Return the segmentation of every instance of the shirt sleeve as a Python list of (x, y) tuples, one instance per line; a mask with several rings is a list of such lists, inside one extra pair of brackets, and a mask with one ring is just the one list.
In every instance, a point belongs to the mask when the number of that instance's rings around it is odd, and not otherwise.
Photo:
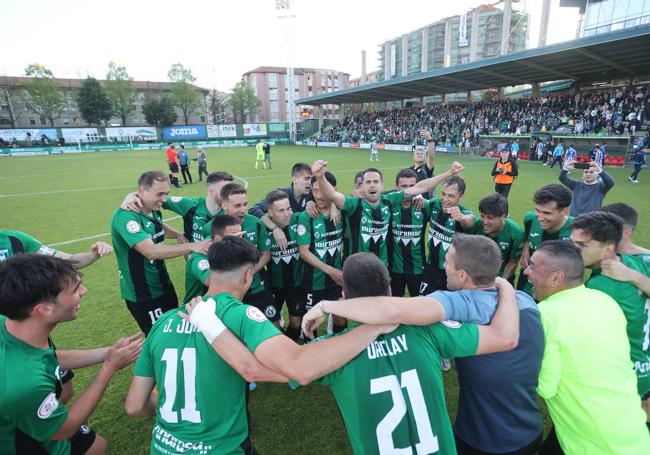
[(190, 271), (193, 277), (205, 285), (207, 283), (210, 270), (208, 260), (204, 258), (194, 258), (190, 267)]
[(436, 291), (427, 297), (435, 298), (442, 305), (445, 310), (445, 319), (455, 321), (482, 324), (488, 324), (492, 317), (497, 304), (488, 305), (486, 301), (477, 299), (472, 294), (462, 291), (453, 292), (445, 291)]
[(344, 204), (342, 208), (342, 211), (346, 213), (346, 214), (351, 213), (355, 210), (358, 204), (359, 199), (360, 198), (351, 196), (346, 196)]
[(441, 355), (446, 358), (465, 357), (475, 355), (477, 351), (479, 338), (478, 326), (475, 324), (465, 324), (450, 320), (448, 320), (426, 327), (426, 329), (433, 340), (439, 347)]
[(180, 197), (176, 196), (171, 196), (173, 197), (169, 197), (162, 207), (165, 209), (170, 210), (182, 216), (184, 216), (192, 208), (198, 205), (198, 200), (193, 198)]
[(114, 228), (128, 245), (131, 248), (142, 241), (151, 238), (142, 228), (138, 214), (130, 211), (122, 210), (117, 216), (114, 221)]
[(11, 236), (15, 237), (21, 242), (26, 253), (34, 253), (43, 255), (54, 256), (57, 252), (57, 250), (48, 247), (38, 240), (23, 232), (19, 231), (12, 231)]
[(38, 441), (46, 441), (59, 431), (67, 419), (68, 411), (66, 407), (57, 400), (53, 382), (49, 383), (42, 382), (34, 387), (32, 386), (22, 394), (15, 395), (11, 403), (3, 403), (3, 409), (13, 409), (6, 417), (19, 430)]
[[(230, 306), (219, 316), (226, 327), (232, 331), (248, 348), (253, 353), (259, 345), (268, 339), (281, 333), (274, 324), (269, 321), (259, 309), (248, 305), (238, 304)], [(219, 307), (216, 312), (219, 313)]]
[(389, 194), (383, 195), (382, 194), (382, 199), (384, 199), (390, 201), (393, 205), (397, 206), (401, 205), (404, 201), (405, 197), (404, 191), (396, 191)]
[(259, 234), (257, 238), (257, 243), (256, 245), (259, 251), (263, 253), (270, 250), (271, 243), (268, 237), (268, 232), (264, 223), (257, 219), (258, 229)]
[(147, 377), (154, 377), (155, 375), (151, 353), (151, 341), (154, 337), (150, 336), (146, 338), (146, 339), (141, 351), (141, 353), (137, 360), (135, 365), (133, 374), (136, 376)]
[(299, 214), (297, 227), (296, 232), (296, 240), (298, 245), (307, 245), (307, 246), (311, 244), (311, 238), (310, 219), (307, 213), (303, 213)]

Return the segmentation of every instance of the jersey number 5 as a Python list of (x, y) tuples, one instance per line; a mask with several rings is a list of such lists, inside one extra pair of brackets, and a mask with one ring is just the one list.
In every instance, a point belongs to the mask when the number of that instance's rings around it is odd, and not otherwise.
[(376, 429), (377, 441), (380, 455), (409, 455), (413, 453), (412, 447), (402, 448), (394, 448), (392, 433), (406, 415), (407, 409), (406, 401), (402, 389), (406, 389), (409, 397), (420, 443), (416, 444), (415, 451), (417, 455), (424, 455), (438, 452), (439, 448), (438, 440), (432, 431), (422, 390), (416, 370), (412, 369), (402, 373), (399, 382), (396, 375), (386, 376), (370, 380), (370, 394), (376, 394), (390, 392), (393, 403), (393, 406), (386, 415), (379, 423)]
[[(201, 414), (196, 408), (196, 388), (195, 384), (196, 370), (196, 348), (187, 348), (182, 350), (181, 359), (183, 366), (184, 404), (180, 411), (180, 416), (183, 421), (197, 423), (201, 423)], [(160, 415), (162, 419), (169, 423), (178, 423), (178, 412), (173, 410), (173, 405), (176, 400), (177, 388), (178, 354), (178, 349), (168, 348), (164, 350), (161, 360), (166, 363), (164, 382), (165, 401), (160, 408)]]

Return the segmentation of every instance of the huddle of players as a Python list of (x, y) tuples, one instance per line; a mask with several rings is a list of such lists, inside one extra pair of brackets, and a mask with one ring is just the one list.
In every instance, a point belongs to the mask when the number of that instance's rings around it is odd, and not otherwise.
[[(463, 169), (456, 162), (446, 174), (419, 182), (414, 170), (401, 170), (396, 177), (396, 192), (383, 194), (382, 174), (373, 168), (363, 172), (358, 197), (346, 197), (336, 191), (336, 180), (320, 160), (312, 166), (294, 165), (291, 188), (271, 192), (266, 197), (268, 215), (264, 221), (247, 213), (247, 192), (226, 173), (212, 173), (208, 178), (207, 198), (167, 198), (170, 189), (165, 174), (150, 172), (141, 175), (137, 196), (132, 194), (114, 214), (111, 231), (120, 270), (120, 289), (129, 309), (145, 334), (162, 314), (177, 306), (176, 296), (163, 261), (168, 258), (189, 254), (186, 269), (186, 302), (197, 295), (216, 295), (219, 307), (216, 312), (236, 334), (260, 360), (264, 357), (256, 348), (278, 332), (252, 324), (257, 341), (247, 336), (246, 324), (268, 320), (278, 321), (282, 303), (287, 302), (291, 319), (285, 334), (296, 340), (300, 333), (300, 317), (312, 306), (322, 300), (340, 299), (344, 278), (341, 265), (342, 253), (351, 258), (354, 252), (371, 252), (391, 268), (390, 287), (394, 295), (403, 295), (406, 287), (411, 295), (425, 294), (448, 287), (444, 261), (452, 246), (454, 234), (461, 231), (482, 234), (494, 239), (502, 256), (499, 274), (511, 280), (520, 257), (524, 267), (543, 240), (571, 238), (570, 193), (560, 185), (548, 185), (535, 193), (535, 211), (525, 215), (523, 232), (507, 215), (507, 201), (496, 194), (485, 197), (479, 205), (480, 219), (458, 204), (465, 191), (465, 181), (454, 175)], [(643, 303), (635, 302), (633, 293), (645, 299), (632, 282), (613, 289), (603, 275), (593, 284), (619, 301), (629, 321), (628, 330), (637, 373), (647, 372), (647, 344), (643, 338)], [(298, 372), (310, 365), (291, 361), (300, 358), (294, 346), (281, 345), (267, 350), (285, 376), (280, 378), (256, 365), (258, 376), (245, 373), (251, 369), (237, 369), (246, 379), (285, 381), (286, 377), (314, 379), (325, 374), (320, 369), (306, 378)], [(332, 347), (322, 343), (321, 347), (339, 353), (339, 367), (357, 353), (386, 328), (376, 328), (362, 334), (358, 327)], [(238, 314), (239, 326), (225, 315), (229, 307), (220, 301), (230, 299), (210, 291), (219, 290), (219, 282), (210, 272), (220, 271), (228, 293), (262, 311)], [(168, 368), (182, 364), (187, 381), (197, 353), (188, 348), (179, 355), (178, 349), (159, 353)], [(166, 378), (159, 399), (159, 418), (174, 424), (173, 400), (166, 400), (168, 373), (162, 370), (154, 375)], [(188, 334), (196, 330), (169, 312), (167, 319), (158, 324), (158, 331)], [(229, 273), (238, 268), (237, 253), (246, 257), (251, 266), (239, 288), (247, 291), (238, 296)], [(185, 389), (185, 404), (180, 412), (181, 421), (201, 423), (195, 404), (188, 401), (190, 384), (178, 384), (179, 390)], [(619, 243), (614, 236), (590, 231), (588, 219), (572, 229), (610, 246)], [(172, 209), (184, 218), (184, 232), (178, 232), (163, 223), (160, 208)], [(182, 443), (157, 422), (151, 448), (162, 442), (170, 448)], [(621, 253), (650, 256), (629, 241), (631, 227), (626, 219), (627, 243), (620, 242)], [(441, 197), (422, 202), (413, 197), (428, 192), (444, 181)], [(146, 378), (161, 362), (145, 358), (138, 369)], [(439, 443), (422, 432), (419, 436), (422, 447), (430, 450)], [(645, 277), (645, 266), (625, 257), (623, 263)], [(245, 432), (234, 436), (235, 446), (251, 447)], [(239, 235), (256, 247), (242, 252), (242, 245), (231, 240)], [(221, 350), (205, 336), (225, 361), (232, 356), (233, 348)], [(403, 374), (401, 387), (412, 393), (418, 389)], [(193, 324), (205, 334), (212, 330), (194, 316)], [(220, 243), (227, 238), (226, 243), (205, 257), (211, 242)], [(362, 276), (364, 268), (357, 264), (356, 273), (348, 274), (348, 283), (357, 275)], [(335, 320), (335, 333), (343, 330), (346, 319)], [(399, 349), (402, 338), (392, 336), (392, 350)], [(177, 238), (180, 245), (162, 244), (165, 238)], [(144, 413), (143, 406), (128, 405), (127, 410)], [(529, 290), (523, 272), (518, 286)], [(392, 352), (390, 347), (375, 346), (376, 352)], [(587, 244), (592, 238), (575, 238), (574, 242)], [(362, 282), (345, 292), (350, 298)], [(149, 380), (141, 389), (150, 392), (153, 386)], [(627, 295), (628, 312), (619, 299)], [(424, 239), (429, 243), (429, 255), (425, 257)], [(270, 279), (261, 271), (267, 265)], [(639, 375), (639, 394), (644, 386)], [(278, 352), (289, 353), (284, 361)], [(357, 263), (348, 259), (350, 270)], [(595, 255), (592, 264), (602, 262)]]

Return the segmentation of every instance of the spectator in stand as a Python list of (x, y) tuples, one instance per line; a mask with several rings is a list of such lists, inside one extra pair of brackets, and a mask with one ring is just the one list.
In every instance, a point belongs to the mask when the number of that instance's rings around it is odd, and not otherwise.
[(615, 183), (612, 177), (606, 172), (595, 162), (591, 162), (589, 168), (583, 170), (582, 180), (574, 180), (569, 177), (569, 172), (575, 168), (575, 162), (566, 162), (560, 172), (559, 177), (560, 182), (572, 191), (572, 200), (570, 208), (570, 216), (576, 217), (584, 213), (588, 213), (600, 209), (607, 192), (613, 187)]
[(491, 175), (494, 177), (495, 183), (495, 192), (496, 192), (502, 195), (507, 199), (514, 179), (518, 176), (518, 166), (515, 159), (511, 156), (511, 152), (505, 147), (500, 153), (500, 159), (495, 162)]
[(188, 152), (185, 149), (185, 147), (182, 143), (180, 146), (180, 151), (178, 154), (178, 161), (180, 165), (182, 175), (184, 180), (184, 184), (188, 184), (188, 177), (189, 179), (189, 184), (193, 183), (191, 175), (189, 169), (190, 160)]
[(641, 170), (646, 165), (645, 156), (645, 152), (638, 146), (634, 146), (634, 154), (632, 160), (633, 165), (634, 169), (633, 173), (628, 177), (628, 180), (633, 183), (639, 183), (638, 176)]
[(553, 152), (553, 161), (551, 165), (552, 169), (556, 163), (557, 164), (562, 165), (564, 152), (564, 147), (561, 142), (559, 140)]

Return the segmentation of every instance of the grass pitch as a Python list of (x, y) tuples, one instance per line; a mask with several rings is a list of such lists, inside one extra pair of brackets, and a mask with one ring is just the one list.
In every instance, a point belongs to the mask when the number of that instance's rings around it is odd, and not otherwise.
[[(122, 152), (110, 152), (0, 159), (0, 229), (14, 229), (26, 232), (43, 242), (70, 253), (86, 251), (97, 239), (110, 242), (109, 225), (113, 213), (127, 193), (135, 190), (138, 176), (146, 170), (166, 170), (164, 151)], [(251, 410), (254, 423), (252, 439), (259, 452), (270, 454), (332, 453), (351, 453), (346, 433), (334, 401), (326, 387), (310, 386), (291, 392), (284, 384), (258, 384), (257, 390), (251, 394)], [(277, 146), (272, 149), (273, 170), (254, 170), (255, 153), (253, 148), (207, 149), (209, 171), (226, 170), (248, 184), (249, 206), (266, 195), (269, 190), (289, 185), (291, 166), (297, 162), (311, 163), (317, 159), (325, 159), (338, 180), (338, 189), (347, 195), (352, 190), (354, 173), (371, 165), (383, 171), (386, 189), (393, 187), (395, 172), (411, 164), (411, 153), (382, 151), (378, 163), (368, 163), (368, 150), (318, 148), (293, 146)], [(88, 348), (109, 345), (119, 338), (135, 333), (138, 329), (120, 297), (116, 258), (112, 255), (83, 270), (85, 284), (89, 291), (82, 304), (78, 319), (58, 327), (52, 336), (58, 348)], [(132, 368), (127, 368), (116, 376), (90, 420), (91, 427), (108, 439), (110, 454), (148, 454), (153, 419), (126, 417), (123, 407)], [(636, 207), (641, 217), (634, 241), (644, 246), (650, 245), (650, 173), (641, 172), (639, 185), (627, 182), (630, 169), (608, 169), (617, 182), (604, 203), (625, 202)], [(524, 214), (532, 208), (533, 192), (544, 184), (557, 182), (558, 168), (552, 170), (535, 162), (520, 161), (520, 174), (510, 194), (510, 216), (521, 224)], [(491, 159), (464, 157), (459, 160), (467, 167), (463, 174), (468, 184), (463, 204), (475, 212), (481, 198), (495, 189), (490, 173), (493, 163)], [(453, 370), (444, 374), (449, 412), (453, 422), (457, 405), (457, 384)], [(179, 258), (166, 261), (179, 296), (184, 295), (184, 260)], [(204, 184), (197, 182), (197, 164), (191, 163), (195, 183), (172, 191), (172, 195), (195, 197), (206, 195)], [(76, 371), (75, 390), (82, 391), (95, 375), (97, 367)], [(439, 153), (436, 158), (436, 174), (446, 170), (457, 156)], [(177, 229), (182, 230), (181, 219), (169, 221)], [(165, 212), (166, 218), (172, 218), (175, 213)]]

